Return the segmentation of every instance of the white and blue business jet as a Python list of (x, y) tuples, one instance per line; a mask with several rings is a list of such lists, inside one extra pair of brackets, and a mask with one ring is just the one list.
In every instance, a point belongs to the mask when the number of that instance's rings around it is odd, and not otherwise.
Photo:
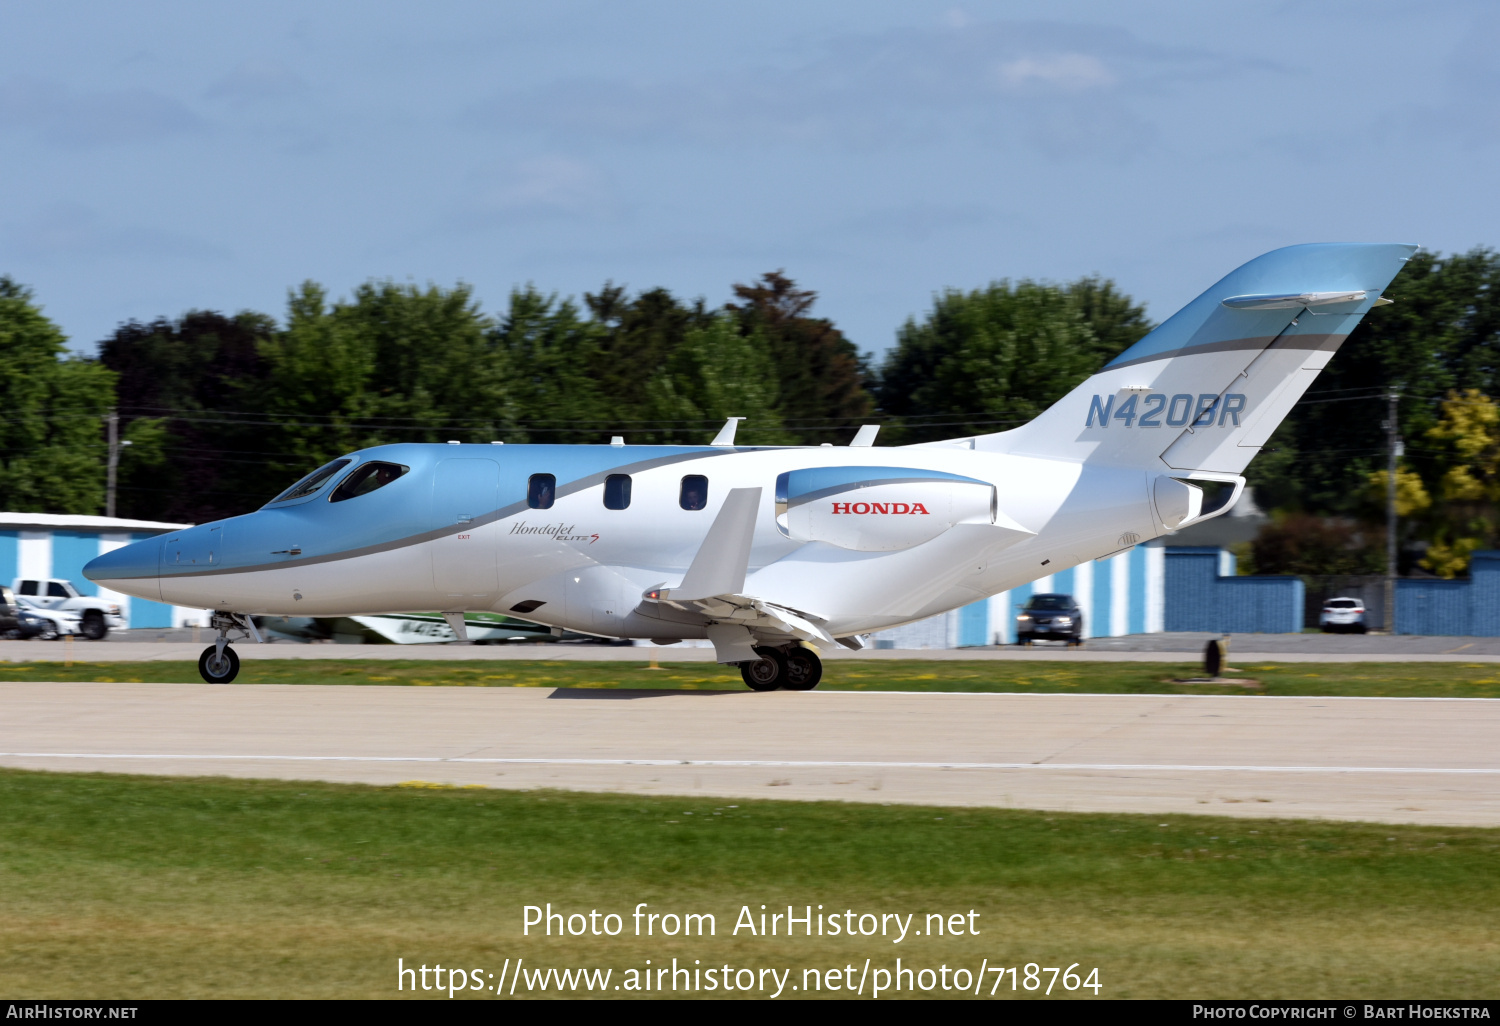
[(135, 543), (92, 560), (84, 576), (111, 590), (167, 603), (214, 608), (218, 639), (199, 659), (205, 680), (228, 683), (239, 669), (230, 634), (259, 638), (251, 615), (343, 616), (439, 609), (463, 639), (465, 610), (510, 613), (560, 629), (658, 642), (707, 637), (721, 663), (738, 665), (751, 689), (811, 689), (821, 677), (820, 647), (861, 648), (866, 634), (938, 614), (1221, 513), (1239, 496), (1249, 462), (1417, 247), (1390, 244), (1316, 244), (1277, 249), (1236, 269), (1029, 424), (1014, 430), (897, 448), (873, 448), (876, 427), (864, 426), (848, 448), (736, 446), (734, 419), (707, 446), (555, 445), (392, 444), (352, 452), (314, 471), (258, 511)]

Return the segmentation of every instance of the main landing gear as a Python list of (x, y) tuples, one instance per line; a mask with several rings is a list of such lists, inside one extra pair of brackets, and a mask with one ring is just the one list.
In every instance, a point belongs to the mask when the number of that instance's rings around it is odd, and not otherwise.
[(215, 611), (211, 617), (210, 626), (218, 631), (218, 637), (215, 643), (204, 650), (198, 659), (198, 669), (203, 679), (209, 684), (228, 684), (236, 678), (240, 667), (240, 658), (229, 645), (229, 633), (234, 632), (245, 638), (252, 638), (259, 643), (263, 640), (250, 617), (244, 614)]
[(757, 646), (754, 650), (760, 659), (740, 664), (742, 679), (754, 691), (773, 691), (779, 689), (807, 691), (816, 687), (822, 676), (822, 663), (817, 654), (810, 649), (795, 646), (784, 649)]

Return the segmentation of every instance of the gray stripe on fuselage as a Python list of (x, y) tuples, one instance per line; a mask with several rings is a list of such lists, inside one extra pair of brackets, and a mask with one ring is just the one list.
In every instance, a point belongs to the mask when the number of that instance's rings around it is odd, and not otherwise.
[[(427, 542), (502, 520), (531, 507), (523, 499), (464, 523), (449, 525), (392, 541), (331, 554), (256, 565), (210, 569), (194, 572), (157, 574), (154, 579), (195, 578), (309, 566), (384, 552)], [(678, 454), (654, 458), (607, 469), (557, 487), (555, 499), (578, 492), (602, 483), (611, 474), (636, 473), (676, 463), (743, 452), (761, 451), (767, 447), (742, 447), (733, 449)]]

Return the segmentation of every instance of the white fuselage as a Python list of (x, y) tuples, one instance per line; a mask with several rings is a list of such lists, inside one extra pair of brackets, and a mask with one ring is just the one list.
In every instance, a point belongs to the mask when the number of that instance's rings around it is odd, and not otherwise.
[[(172, 573), (174, 536), (164, 538), (163, 574), (151, 582), (113, 581), (111, 588), (170, 603), (276, 615), (329, 616), (424, 610), (511, 611), (520, 604), (535, 604), (514, 614), (546, 624), (597, 634), (627, 637), (703, 637), (704, 619), (642, 601), (643, 591), (677, 585), (702, 544), (721, 502), (730, 489), (759, 487), (761, 495), (744, 593), (815, 616), (833, 637), (859, 634), (917, 620), (1156, 536), (1166, 530), (1155, 514), (1147, 471), (952, 447), (868, 448), (819, 447), (711, 451), (633, 472), (629, 507), (606, 509), (602, 482), (560, 495), (549, 509), (524, 508), (492, 521), (377, 551), (312, 562)], [(773, 483), (787, 471), (833, 466), (844, 468), (900, 466), (960, 476), (994, 486), (994, 512), (982, 521), (957, 523), (910, 547), (861, 552), (819, 540), (800, 541), (778, 526)], [(679, 491), (685, 474), (701, 474), (709, 479), (709, 502), (700, 511), (680, 508)], [(440, 457), (486, 459), (532, 447), (423, 446)], [(263, 548), (309, 545), (305, 535), (321, 526), (309, 522)], [(230, 543), (258, 513), (220, 523)], [(620, 452), (622, 466), (638, 466), (652, 448), (634, 447)], [(379, 493), (344, 504), (350, 514)], [(847, 513), (873, 521), (893, 514)], [(338, 531), (336, 516), (321, 529)], [(343, 512), (325, 504), (317, 514)]]

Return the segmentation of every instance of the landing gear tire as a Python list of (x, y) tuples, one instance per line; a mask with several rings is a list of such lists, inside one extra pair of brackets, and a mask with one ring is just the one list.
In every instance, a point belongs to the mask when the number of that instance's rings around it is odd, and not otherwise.
[(108, 632), (108, 627), (102, 614), (97, 611), (90, 611), (85, 614), (81, 622), (81, 632), (85, 638), (95, 641), (102, 640)]
[(821, 661), (817, 654), (806, 648), (791, 648), (785, 655), (786, 678), (783, 686), (788, 690), (809, 691), (815, 688), (820, 681), (823, 669)]
[(787, 681), (787, 666), (785, 657), (777, 650), (765, 647), (758, 647), (753, 650), (760, 658), (752, 662), (740, 663), (742, 679), (751, 690), (766, 692), (777, 690)]
[(240, 668), (240, 659), (234, 650), (226, 646), (221, 657), (217, 652), (217, 646), (210, 646), (203, 651), (198, 661), (198, 669), (203, 679), (209, 684), (228, 684), (236, 678)]

